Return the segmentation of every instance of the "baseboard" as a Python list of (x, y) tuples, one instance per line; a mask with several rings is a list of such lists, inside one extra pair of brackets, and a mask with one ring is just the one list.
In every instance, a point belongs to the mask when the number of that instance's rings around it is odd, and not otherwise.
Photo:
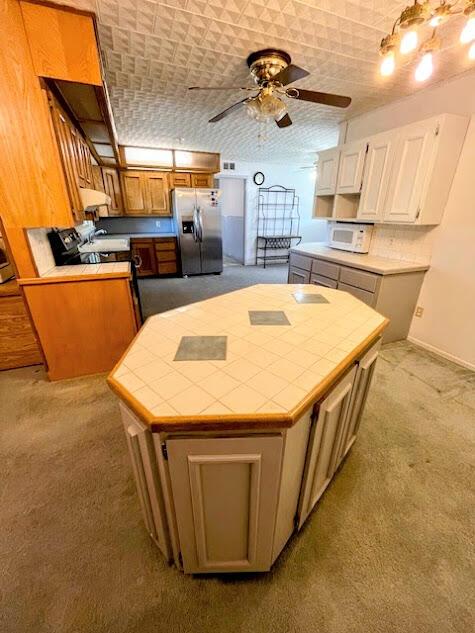
[(441, 356), (455, 363), (471, 370), (475, 371), (475, 365), (469, 362), (459, 358), (444, 351), (438, 348), (420, 340), (414, 337), (408, 336), (407, 340), (425, 349)]

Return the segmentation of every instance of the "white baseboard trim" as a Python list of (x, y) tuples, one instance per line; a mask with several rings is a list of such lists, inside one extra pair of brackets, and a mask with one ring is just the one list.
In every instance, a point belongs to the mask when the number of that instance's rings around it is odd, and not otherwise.
[(408, 335), (407, 340), (425, 349), (441, 356), (453, 362), (471, 370), (475, 371), (475, 365), (469, 362), (459, 358), (440, 349), (416, 338)]

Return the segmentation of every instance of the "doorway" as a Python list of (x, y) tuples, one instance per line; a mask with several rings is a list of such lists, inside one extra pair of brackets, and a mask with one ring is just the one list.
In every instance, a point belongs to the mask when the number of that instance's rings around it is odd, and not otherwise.
[(221, 191), (221, 204), (223, 224), (222, 228), (223, 242), (223, 253), (225, 265), (239, 264), (243, 265), (245, 261), (245, 202), (246, 182), (246, 178), (230, 177), (221, 177), (218, 181), (218, 185)]

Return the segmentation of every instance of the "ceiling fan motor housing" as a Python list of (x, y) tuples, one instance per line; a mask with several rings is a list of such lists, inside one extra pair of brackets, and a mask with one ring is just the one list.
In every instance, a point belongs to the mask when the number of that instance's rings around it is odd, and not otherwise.
[(270, 81), (279, 73), (291, 63), (291, 57), (284, 51), (276, 49), (264, 49), (253, 53), (247, 59), (247, 63), (250, 69), (254, 81), (259, 85), (266, 81)]

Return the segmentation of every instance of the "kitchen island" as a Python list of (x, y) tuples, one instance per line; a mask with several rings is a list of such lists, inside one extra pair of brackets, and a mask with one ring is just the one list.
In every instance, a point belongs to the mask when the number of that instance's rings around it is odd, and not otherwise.
[(146, 528), (166, 557), (187, 573), (268, 571), (293, 532), (301, 527), (354, 443), (387, 319), (346, 292), (310, 285), (258, 285), (150, 317), (107, 380), (118, 397)]

